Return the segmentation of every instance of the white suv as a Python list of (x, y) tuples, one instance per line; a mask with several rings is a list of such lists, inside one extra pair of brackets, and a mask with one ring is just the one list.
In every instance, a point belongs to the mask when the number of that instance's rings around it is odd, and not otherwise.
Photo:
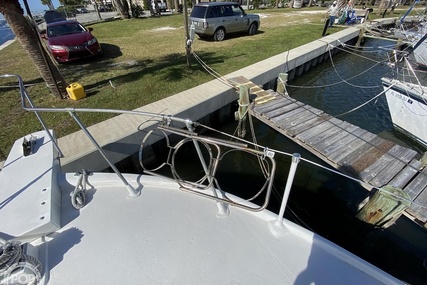
[(227, 33), (246, 32), (250, 35), (254, 35), (257, 31), (260, 25), (260, 16), (253, 14), (247, 14), (239, 4), (234, 2), (203, 2), (195, 5), (190, 16), (190, 24), (193, 24), (195, 28), (195, 33), (200, 37), (213, 37), (215, 41), (222, 41)]

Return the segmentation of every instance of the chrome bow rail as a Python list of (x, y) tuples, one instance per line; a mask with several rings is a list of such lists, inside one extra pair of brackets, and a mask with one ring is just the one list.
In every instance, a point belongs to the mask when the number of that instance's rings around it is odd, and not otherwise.
[[(6, 74), (0, 76), (2, 78), (15, 77), (18, 81), (22, 106), (23, 109), (35, 113), (42, 126), (54, 144), (58, 152), (60, 157), (64, 157), (56, 141), (52, 136), (39, 113), (44, 112), (62, 112), (68, 113), (76, 122), (120, 179), (126, 187), (130, 198), (134, 198), (140, 196), (140, 190), (134, 189), (110, 160), (102, 148), (97, 142), (77, 115), (78, 112), (93, 112), (126, 114), (159, 118), (159, 125), (157, 131), (163, 133), (169, 149), (168, 160), (159, 167), (155, 169), (147, 169), (142, 162), (142, 157), (144, 153), (144, 147), (148, 137), (152, 134), (151, 130), (146, 136), (141, 144), (140, 153), (140, 157), (141, 165), (147, 173), (156, 174), (155, 171), (164, 166), (169, 166), (175, 181), (179, 184), (181, 189), (187, 191), (215, 200), (219, 208), (219, 215), (228, 215), (228, 209), (226, 205), (230, 205), (253, 211), (260, 211), (266, 208), (269, 202), (276, 168), (274, 157), (274, 152), (267, 149), (261, 150), (249, 148), (247, 144), (237, 142), (233, 142), (199, 135), (194, 131), (195, 126), (200, 126), (197, 122), (168, 115), (147, 112), (107, 109), (63, 108), (38, 108), (34, 104), (26, 90), (21, 77), (17, 75)], [(265, 177), (265, 182), (262, 187), (256, 195), (250, 199), (236, 202), (230, 199), (220, 188), (215, 176), (219, 162), (223, 156), (232, 151), (242, 151), (258, 157), (259, 160), (268, 165), (263, 164), (263, 168)], [(185, 142), (192, 142), (197, 153), (204, 172), (203, 178), (199, 181), (195, 182), (188, 181), (180, 178), (175, 168), (175, 159), (176, 153)], [(247, 202), (257, 197), (265, 190), (265, 196), (264, 203), (260, 206), (255, 205)], [(184, 138), (174, 146), (169, 145), (168, 135), (166, 133), (178, 135)], [(205, 146), (209, 153), (209, 159), (205, 159), (200, 148), (201, 144)], [(185, 130), (171, 126), (172, 122), (184, 124), (188, 130)], [(213, 194), (205, 193), (209, 189)], [(229, 149), (224, 152), (223, 148)]]

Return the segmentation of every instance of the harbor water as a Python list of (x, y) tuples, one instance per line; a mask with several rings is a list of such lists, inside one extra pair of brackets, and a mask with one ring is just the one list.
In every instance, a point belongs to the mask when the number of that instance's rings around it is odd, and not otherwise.
[(0, 19), (0, 46), (4, 44), (6, 42), (15, 38), (15, 36), (5, 20), (4, 19)]

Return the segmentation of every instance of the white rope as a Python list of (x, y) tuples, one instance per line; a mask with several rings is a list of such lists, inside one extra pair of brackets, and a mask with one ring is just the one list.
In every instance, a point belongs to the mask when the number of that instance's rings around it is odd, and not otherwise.
[(287, 84), (287, 85), (291, 87), (304, 89), (319, 88), (329, 87), (337, 85), (344, 83), (348, 84), (354, 87), (363, 88), (376, 88), (380, 87), (378, 85), (374, 86), (360, 86), (352, 84), (351, 85), (348, 81), (358, 77), (362, 75), (371, 70), (377, 66), (387, 61), (379, 61), (366, 57), (360, 55), (356, 53), (350, 52), (345, 49), (342, 49), (338, 47), (335, 47), (341, 50), (370, 61), (375, 62), (375, 64), (361, 72), (353, 76), (346, 79), (342, 78), (339, 74), (335, 67), (331, 53), (330, 45), (328, 45), (329, 58), (330, 58), (333, 67), (335, 72), (341, 80), (337, 82), (329, 84), (322, 85), (308, 86), (303, 86)]
[(235, 89), (236, 89), (236, 87), (228, 82), (228, 80), (226, 79), (221, 75), (204, 62), (194, 51), (192, 53), (194, 57), (205, 70), (214, 77), (222, 83), (226, 85)]
[(333, 68), (336, 74), (342, 81), (351, 86), (363, 89), (367, 89), (376, 88), (379, 86), (363, 86), (352, 84), (343, 78), (342, 77), (337, 70), (333, 60), (330, 47), (332, 45), (329, 45), (328, 51), (330, 56), (330, 60)]
[(364, 106), (372, 101), (385, 93), (396, 84), (394, 83), (392, 84), (384, 90), (372, 98), (358, 106), (346, 112), (342, 113), (338, 115), (333, 116), (336, 117), (337, 117), (345, 115), (357, 110)]

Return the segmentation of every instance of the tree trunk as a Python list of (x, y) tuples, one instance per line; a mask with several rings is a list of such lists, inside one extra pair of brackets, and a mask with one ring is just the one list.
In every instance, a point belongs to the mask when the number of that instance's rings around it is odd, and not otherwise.
[(177, 14), (179, 10), (178, 8), (179, 6), (179, 0), (174, 0), (174, 5), (175, 7), (174, 14)]
[(56, 66), (52, 61), (49, 56), (46, 56), (45, 51), (41, 45), (38, 35), (24, 15), (24, 11), (17, 0), (2, 0), (0, 3), (0, 12), (4, 17), (21, 45), (37, 69), (50, 90), (57, 98), (65, 98), (67, 95), (66, 88), (67, 84)]
[(126, 0), (113, 0), (115, 4), (115, 6), (120, 14), (122, 18), (126, 19), (130, 19), (129, 8), (128, 4)]

